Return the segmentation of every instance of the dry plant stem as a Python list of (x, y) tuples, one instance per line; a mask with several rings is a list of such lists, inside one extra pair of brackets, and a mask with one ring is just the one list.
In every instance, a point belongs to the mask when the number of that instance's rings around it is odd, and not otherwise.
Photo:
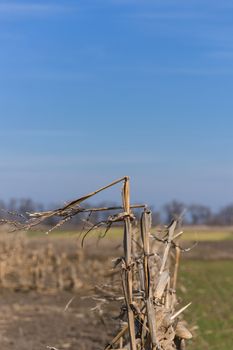
[(125, 284), (124, 290), (127, 309), (128, 322), (129, 326), (130, 348), (132, 350), (136, 350), (136, 342), (135, 331), (134, 314), (131, 308), (133, 301), (132, 289), (133, 285), (132, 274), (131, 248), (132, 244), (132, 228), (130, 220), (130, 197), (129, 178), (125, 177), (122, 194), (122, 198), (124, 211), (128, 214), (124, 219), (124, 243), (125, 265), (125, 270), (123, 274), (123, 280), (124, 278), (123, 284)]
[(122, 348), (123, 346), (123, 338), (121, 337), (119, 341), (119, 347)]
[[(120, 210), (124, 209), (123, 206), (113, 206), (115, 207), (110, 207), (94, 208), (86, 208), (80, 209), (80, 212), (92, 212), (103, 211)], [(143, 205), (139, 204), (134, 204), (136, 205), (132, 205), (131, 204), (130, 209), (138, 209), (143, 208), (145, 207), (144, 203)]]
[(160, 275), (159, 280), (157, 284), (156, 289), (154, 295), (155, 298), (160, 299), (161, 299), (164, 293), (164, 291), (167, 285), (170, 278), (169, 273), (168, 271), (162, 271), (164, 272)]
[[(28, 230), (44, 221), (44, 220), (54, 216), (63, 217), (65, 218), (64, 221), (58, 223), (57, 225), (58, 227), (64, 224), (68, 220), (69, 220), (74, 216), (82, 212), (93, 212), (111, 210), (119, 210), (123, 208), (119, 206), (115, 207), (94, 208), (90, 208), (86, 209), (80, 207), (80, 204), (86, 200), (107, 189), (114, 186), (119, 183), (124, 181), (125, 182), (128, 177), (123, 177), (117, 180), (116, 180), (105, 186), (100, 188), (97, 190), (79, 198), (68, 203), (68, 204), (61, 208), (56, 209), (52, 211), (43, 212), (27, 213), (31, 219), (25, 222), (27, 224), (21, 224), (21, 228)], [(141, 208), (146, 205), (133, 205), (132, 208)]]
[(177, 280), (178, 270), (180, 258), (180, 255), (181, 251), (179, 247), (176, 247), (176, 256), (175, 265), (173, 278), (173, 282), (172, 287), (174, 291), (176, 288)]
[(178, 311), (172, 316), (171, 317), (171, 321), (172, 321), (177, 317), (185, 310), (192, 304), (191, 302), (189, 303)]
[(138, 262), (138, 266), (139, 282), (140, 290), (145, 293), (145, 281), (144, 272), (143, 265), (142, 261), (140, 261)]
[(165, 305), (168, 310), (171, 306), (173, 301), (171, 298), (170, 291), (170, 276), (168, 279), (166, 292), (165, 297)]
[(142, 212), (141, 223), (141, 234), (143, 246), (144, 260), (144, 274), (145, 282), (144, 280), (145, 288), (145, 292), (146, 306), (148, 323), (152, 344), (152, 350), (156, 350), (157, 348), (156, 328), (155, 319), (155, 315), (153, 307), (151, 300), (150, 275), (148, 260), (150, 254), (149, 245), (149, 238), (151, 226), (151, 213), (149, 210), (145, 209), (144, 210), (143, 214)]
[[(33, 218), (39, 218), (42, 220), (49, 218), (56, 215), (61, 216), (65, 214), (67, 210), (71, 209), (88, 199), (101, 192), (121, 182), (126, 181), (124, 180), (128, 177), (123, 177), (117, 180), (116, 180), (105, 186), (100, 188), (97, 190), (77, 199), (70, 202), (68, 204), (61, 208), (51, 211), (43, 212), (39, 212), (31, 214), (29, 215)], [(38, 224), (40, 222), (36, 221), (28, 226), (30, 226), (30, 227)]]
[(144, 317), (143, 326), (142, 324), (141, 339), (141, 346), (143, 350), (145, 347), (145, 343), (147, 330), (146, 327), (147, 317)]
[(118, 179), (107, 185), (98, 189), (98, 190), (92, 192), (76, 200), (72, 201), (69, 203), (63, 208), (62, 209), (64, 210), (74, 206), (97, 194), (123, 181), (125, 181), (126, 177), (121, 177), (123, 178)]
[[(132, 227), (131, 232), (131, 241), (132, 246), (131, 248), (132, 252), (132, 256), (133, 262), (135, 262), (137, 258), (136, 256), (137, 250), (137, 244), (136, 233), (137, 235), (136, 228), (134, 227)], [(133, 290), (137, 290), (139, 286), (138, 285), (138, 280), (136, 275), (137, 273), (137, 267), (135, 263), (133, 264), (132, 265), (132, 281), (133, 285), (132, 286)]]
[(176, 300), (176, 294), (175, 294), (177, 282), (178, 271), (180, 259), (181, 251), (180, 247), (176, 246), (175, 251), (175, 263), (173, 275), (172, 284), (172, 297), (171, 295), (172, 300), (171, 307), (173, 313), (174, 311)]
[(171, 246), (174, 233), (177, 223), (177, 222), (178, 221), (174, 220), (169, 227), (168, 236), (168, 238), (167, 243), (165, 248), (162, 262), (160, 270), (160, 273), (161, 275), (165, 267), (167, 260), (169, 252)]
[(149, 219), (150, 212), (145, 209), (141, 217), (141, 235), (143, 247), (143, 255), (144, 253), (143, 261), (144, 273), (144, 277), (145, 295), (147, 299), (149, 295), (149, 269), (148, 265), (149, 249), (149, 237), (148, 232), (150, 228), (149, 225), (150, 217)]
[(105, 350), (107, 350), (111, 349), (112, 346), (119, 341), (122, 337), (128, 330), (128, 323), (113, 339), (105, 348)]

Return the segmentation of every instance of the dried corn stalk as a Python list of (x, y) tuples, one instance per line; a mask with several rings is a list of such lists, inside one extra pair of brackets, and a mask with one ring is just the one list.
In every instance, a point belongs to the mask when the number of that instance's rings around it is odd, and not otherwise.
[[(116, 335), (105, 348), (105, 350), (111, 349), (150, 350), (161, 350), (184, 349), (185, 340), (192, 337), (184, 322), (180, 320), (180, 315), (190, 304), (177, 311), (178, 305), (176, 295), (176, 287), (180, 253), (180, 249), (176, 242), (177, 238), (181, 234), (176, 232), (178, 221), (174, 220), (163, 232), (163, 237), (158, 237), (151, 232), (151, 211), (144, 205), (130, 205), (130, 183), (128, 177), (124, 177), (89, 194), (67, 204), (63, 207), (52, 211), (35, 213), (31, 213), (29, 220), (21, 224), (13, 222), (10, 223), (18, 228), (29, 229), (39, 224), (48, 218), (56, 215), (60, 220), (56, 227), (60, 226), (79, 213), (106, 210), (121, 211), (110, 216), (106, 222), (93, 225), (91, 229), (96, 228), (101, 224), (106, 224), (106, 232), (116, 222), (123, 222), (124, 226), (123, 244), (124, 255), (121, 259), (121, 274), (124, 305), (122, 305), (121, 322), (121, 327)], [(80, 204), (100, 192), (123, 181), (122, 198), (122, 207), (84, 209)], [(133, 208), (142, 208), (140, 223), (140, 234), (136, 235), (131, 226), (137, 224), (133, 212)], [(113, 299), (113, 293), (109, 296)]]

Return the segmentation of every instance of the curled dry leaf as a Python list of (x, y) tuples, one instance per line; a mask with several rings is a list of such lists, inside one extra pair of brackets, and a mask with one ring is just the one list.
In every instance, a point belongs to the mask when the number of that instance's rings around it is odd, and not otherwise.
[(185, 326), (181, 321), (179, 321), (176, 327), (175, 333), (177, 334), (175, 335), (182, 339), (186, 339), (187, 340), (192, 338), (192, 334), (191, 333)]

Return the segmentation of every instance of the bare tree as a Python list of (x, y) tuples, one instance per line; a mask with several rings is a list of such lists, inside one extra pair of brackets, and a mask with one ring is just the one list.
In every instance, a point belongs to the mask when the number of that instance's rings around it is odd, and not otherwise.
[(193, 204), (188, 207), (191, 219), (191, 223), (192, 225), (196, 225), (209, 224), (211, 220), (212, 215), (211, 211), (209, 207), (197, 204)]
[(185, 208), (185, 204), (181, 202), (174, 200), (173, 201), (165, 205), (164, 208), (163, 207), (166, 216), (165, 220), (167, 221), (165, 222), (170, 222), (172, 219), (177, 218), (181, 215)]
[(217, 224), (224, 225), (233, 225), (233, 203), (222, 208), (216, 216), (216, 220), (215, 220)]

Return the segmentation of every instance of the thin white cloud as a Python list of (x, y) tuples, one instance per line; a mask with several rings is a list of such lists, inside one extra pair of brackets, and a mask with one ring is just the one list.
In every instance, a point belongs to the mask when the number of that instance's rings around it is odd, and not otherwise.
[(158, 12), (138, 13), (132, 13), (125, 15), (129, 18), (135, 19), (152, 20), (190, 20), (195, 19), (206, 18), (206, 15), (202, 14), (203, 13), (191, 12), (162, 12), (158, 11)]
[(21, 74), (21, 73), (8, 76), (8, 81), (9, 79), (16, 80), (14, 79), (19, 79), (26, 80), (24, 79), (32, 80), (57, 82), (55, 81), (62, 82), (85, 82), (90, 81), (94, 79), (94, 75), (87, 73), (81, 72), (83, 73), (57, 72), (50, 72), (46, 71), (48, 72), (42, 72), (38, 73), (34, 72), (27, 74)]
[(214, 58), (217, 59), (230, 60), (232, 63), (233, 55), (233, 50), (228, 51), (222, 50), (219, 50), (215, 51), (208, 53), (208, 57)]
[[(55, 71), (51, 69), (50, 70), (42, 69), (33, 70), (28, 69), (27, 71), (16, 71), (12, 70), (12, 71), (1, 72), (1, 80), (11, 81), (20, 80), (46, 81), (51, 82), (73, 82), (80, 83), (93, 81), (96, 77), (96, 74), (92, 72), (79, 71), (75, 72), (70, 69), (67, 69), (63, 71)], [(37, 59), (32, 56), (29, 52), (28, 57), (24, 57), (24, 62), (31, 62)], [(14, 60), (12, 59), (13, 64), (15, 64)]]
[(10, 129), (12, 130), (7, 129), (5, 129), (0, 130), (0, 136), (3, 137), (19, 137), (17, 136), (26, 137), (47, 137), (66, 137), (77, 136), (81, 134), (83, 135), (84, 131), (75, 130), (67, 129)]
[(233, 75), (233, 69), (231, 68), (225, 68), (221, 69), (216, 68), (208, 69), (207, 67), (199, 68), (192, 68), (186, 67), (188, 68), (181, 67), (183, 68), (176, 68), (168, 70), (163, 73), (168, 74), (183, 75), (198, 76), (210, 76)]
[(134, 155), (136, 154), (128, 155), (123, 157), (118, 155), (107, 156), (103, 155), (91, 155), (87, 154), (79, 155), (38, 155), (12, 155), (12, 154), (8, 156), (0, 154), (0, 169), (5, 172), (12, 171), (33, 171), (44, 168), (47, 171), (56, 168), (55, 171), (58, 168), (62, 168), (66, 169), (68, 167), (69, 172), (71, 166), (73, 170), (81, 166), (88, 166), (91, 168), (96, 168), (97, 165), (105, 165), (112, 166), (121, 165), (128, 166), (148, 164), (148, 165), (156, 163), (159, 164), (163, 161), (157, 158), (150, 156), (145, 157), (145, 155)]
[(6, 2), (0, 4), (0, 15), (41, 15), (45, 15), (59, 13), (64, 13), (65, 11), (69, 11), (73, 9), (68, 5), (47, 4), (35, 3), (15, 3), (17, 2), (10, 3)]
[(233, 66), (227, 67), (214, 67), (210, 68), (206, 65), (203, 64), (201, 68), (197, 67), (182, 66), (184, 67), (175, 66), (169, 65), (171, 66), (154, 65), (144, 64), (144, 66), (140, 65), (134, 65), (132, 64), (130, 65), (119, 66), (115, 65), (109, 65), (103, 69), (116, 72), (121, 72), (121, 73), (125, 71), (130, 72), (135, 72), (147, 75), (151, 77), (152, 75), (157, 76), (182, 75), (180, 76), (210, 76), (229, 75), (233, 75)]

